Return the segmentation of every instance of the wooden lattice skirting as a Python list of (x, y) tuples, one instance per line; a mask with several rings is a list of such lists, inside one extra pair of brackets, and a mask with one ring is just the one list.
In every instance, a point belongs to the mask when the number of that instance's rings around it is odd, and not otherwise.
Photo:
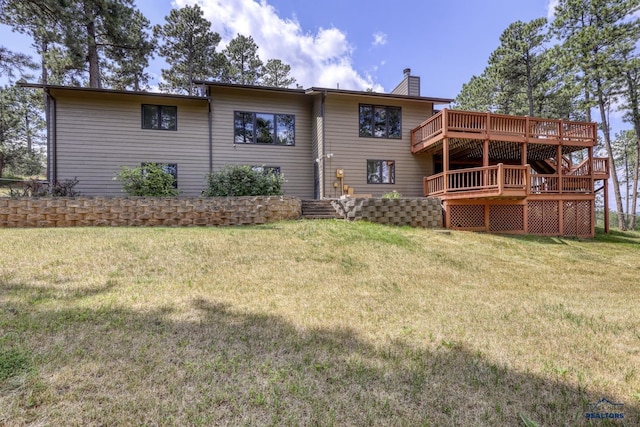
[(577, 199), (573, 198), (558, 198), (549, 200), (541, 199), (515, 200), (457, 200), (444, 202), (446, 227), (453, 229), (511, 234), (528, 234), (558, 236), (593, 237), (595, 233), (594, 197)]

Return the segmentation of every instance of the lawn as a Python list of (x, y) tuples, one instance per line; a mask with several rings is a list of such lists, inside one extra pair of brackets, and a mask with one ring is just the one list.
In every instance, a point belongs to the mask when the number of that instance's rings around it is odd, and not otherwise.
[[(601, 397), (625, 406), (600, 405), (599, 412), (623, 413), (626, 425), (640, 424), (640, 233), (599, 234), (595, 240), (500, 236), (461, 232), (452, 233), (335, 221), (301, 221), (242, 228), (93, 228), (0, 230), (0, 425), (456, 425), (589, 425), (585, 415)], [(620, 425), (606, 420), (594, 420), (593, 426)]]

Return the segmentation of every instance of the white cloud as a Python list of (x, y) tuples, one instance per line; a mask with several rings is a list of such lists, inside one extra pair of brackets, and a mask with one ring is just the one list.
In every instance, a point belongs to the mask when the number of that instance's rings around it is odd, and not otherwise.
[(369, 88), (382, 92), (383, 88), (374, 82), (370, 75), (363, 75), (354, 69), (352, 56), (353, 48), (348, 41), (345, 32), (335, 27), (318, 29), (315, 33), (305, 32), (297, 20), (281, 18), (276, 9), (264, 0), (175, 0), (178, 7), (196, 3), (200, 4), (206, 17), (212, 24), (212, 30), (218, 32), (222, 38), (220, 49), (224, 48), (237, 34), (252, 36), (259, 47), (258, 53), (263, 62), (273, 58), (278, 58), (291, 66), (293, 76), (297, 79), (297, 83), (305, 87), (317, 86), (335, 88), (338, 83), (341, 89), (363, 90)]
[(555, 9), (559, 2), (559, 0), (548, 0), (547, 9), (547, 17), (549, 21), (550, 21), (554, 20), (555, 16)]
[(373, 34), (373, 40), (372, 44), (374, 47), (377, 46), (381, 46), (386, 45), (387, 41), (387, 34), (382, 32), (377, 32)]

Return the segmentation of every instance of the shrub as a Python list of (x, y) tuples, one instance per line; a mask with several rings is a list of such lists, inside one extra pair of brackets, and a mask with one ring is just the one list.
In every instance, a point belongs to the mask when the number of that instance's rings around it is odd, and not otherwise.
[(394, 190), (394, 191), (386, 193), (382, 196), (382, 198), (387, 199), (398, 199), (402, 197), (402, 194)]
[(131, 196), (143, 196), (158, 197), (175, 196), (179, 193), (178, 189), (174, 187), (175, 179), (173, 175), (166, 171), (163, 164), (150, 163), (145, 165), (132, 168), (122, 167), (120, 172), (115, 176), (122, 184), (124, 192)]
[(34, 179), (23, 181), (22, 188), (10, 188), (10, 196), (14, 198), (25, 197), (45, 197), (49, 196), (54, 197), (72, 197), (79, 196), (81, 193), (73, 189), (77, 185), (79, 181), (77, 178), (59, 181), (56, 181), (52, 184)]
[(282, 174), (276, 171), (265, 168), (253, 168), (247, 165), (228, 165), (218, 172), (214, 172), (208, 175), (208, 187), (202, 194), (207, 197), (244, 196), (269, 195), (283, 195), (281, 187), (284, 182), (284, 178)]

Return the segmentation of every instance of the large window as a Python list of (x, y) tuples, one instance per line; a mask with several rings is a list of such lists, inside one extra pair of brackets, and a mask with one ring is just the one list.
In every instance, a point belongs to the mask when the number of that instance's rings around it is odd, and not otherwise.
[(154, 105), (142, 104), (142, 128), (145, 129), (168, 130), (177, 130), (177, 106)]
[(173, 186), (174, 188), (178, 188), (178, 165), (174, 163), (165, 163), (147, 162), (143, 162), (141, 165), (143, 169), (144, 174), (144, 168), (149, 165), (158, 165), (162, 167), (163, 171), (172, 175), (174, 179)]
[(367, 160), (367, 184), (395, 184), (395, 161), (391, 160)]
[(363, 137), (388, 138), (401, 139), (401, 107), (392, 107), (369, 105), (361, 104), (359, 107), (359, 135)]
[(287, 114), (279, 114), (244, 112), (235, 111), (234, 116), (234, 143), (255, 144), (287, 145), (291, 146), (295, 144), (295, 116)]

